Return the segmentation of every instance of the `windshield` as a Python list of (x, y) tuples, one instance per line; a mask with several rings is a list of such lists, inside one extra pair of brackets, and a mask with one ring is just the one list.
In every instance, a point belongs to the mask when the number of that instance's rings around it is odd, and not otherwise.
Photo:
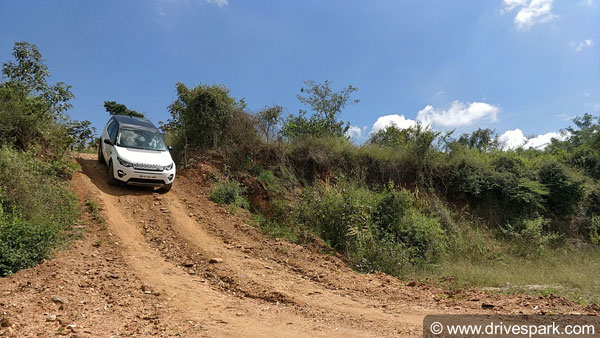
[(121, 129), (117, 137), (117, 145), (122, 147), (140, 149), (161, 151), (165, 151), (166, 149), (163, 139), (161, 134), (153, 131), (144, 130), (136, 129), (138, 130), (130, 129)]

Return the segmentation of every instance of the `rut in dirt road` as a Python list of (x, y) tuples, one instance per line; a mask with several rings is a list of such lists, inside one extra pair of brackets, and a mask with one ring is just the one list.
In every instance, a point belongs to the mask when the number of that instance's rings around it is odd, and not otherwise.
[[(158, 195), (150, 190), (133, 187), (110, 187), (105, 182), (105, 167), (90, 158), (83, 157), (79, 159), (90, 190), (94, 188), (105, 208), (108, 227), (119, 237), (125, 250), (124, 257), (130, 266), (142, 280), (172, 300), (172, 309), (183, 317), (210, 318), (208, 330), (215, 330), (221, 335), (265, 336), (333, 335), (348, 336), (396, 336), (415, 332), (424, 315), (415, 309), (400, 309), (389, 303), (393, 296), (388, 298), (386, 304), (360, 290), (319, 280), (327, 274), (348, 274), (351, 287), (371, 279), (347, 269), (339, 259), (328, 256), (309, 254), (309, 265), (319, 264), (326, 272), (320, 272), (315, 278), (310, 274), (297, 273), (303, 270), (293, 263), (287, 264), (273, 247), (285, 252), (286, 245), (302, 252), (301, 247), (265, 239), (255, 233), (255, 229), (207, 200), (193, 204), (185, 193), (178, 191), (177, 183), (170, 194)], [(219, 237), (219, 229), (208, 232), (207, 228), (217, 228), (227, 223), (221, 230), (230, 230), (226, 239)], [(328, 264), (336, 269), (327, 271)], [(266, 248), (272, 252), (261, 252)]]

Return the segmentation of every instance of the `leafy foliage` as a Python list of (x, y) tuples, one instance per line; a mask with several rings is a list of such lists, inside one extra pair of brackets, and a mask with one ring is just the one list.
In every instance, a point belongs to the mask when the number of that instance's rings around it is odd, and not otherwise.
[(0, 83), (0, 144), (10, 144), (21, 150), (26, 150), (36, 147), (42, 147), (40, 153), (45, 153), (59, 158), (68, 146), (67, 127), (60, 123), (67, 119), (65, 113), (72, 105), (68, 102), (73, 96), (70, 90), (71, 87), (61, 82), (52, 85), (47, 83), (50, 73), (37, 47), (26, 42), (16, 42), (13, 51), (14, 61), (4, 62), (2, 69), (4, 82)]
[(78, 216), (78, 210), (75, 198), (62, 181), (60, 177), (69, 176), (71, 169), (61, 161), (52, 163), (39, 161), (30, 153), (21, 153), (4, 146), (0, 151), (0, 276), (4, 276), (21, 269), (33, 266), (49, 255), (53, 249), (64, 240), (64, 232), (68, 226), (74, 223)]
[(231, 205), (234, 207), (240, 207), (246, 209), (250, 208), (248, 202), (245, 196), (244, 197), (245, 190), (237, 181), (231, 180), (218, 181), (211, 190), (209, 195), (209, 199), (221, 205)]
[(82, 121), (72, 121), (67, 124), (68, 128), (68, 132), (71, 139), (70, 143), (71, 149), (75, 149), (80, 151), (86, 148), (93, 147), (96, 145), (96, 140), (95, 136), (96, 132), (96, 128), (91, 126), (91, 122), (87, 120)]
[(267, 143), (274, 139), (277, 133), (277, 129), (281, 123), (281, 115), (284, 109), (283, 107), (276, 105), (270, 107), (266, 107), (262, 110), (257, 113), (256, 117), (258, 121), (258, 127), (260, 131), (264, 137)]
[(252, 136), (253, 129), (250, 134), (242, 135), (231, 133), (237, 123), (248, 121), (241, 116), (245, 105), (244, 101), (238, 101), (229, 95), (229, 91), (226, 87), (215, 85), (200, 85), (190, 88), (179, 82), (176, 86), (177, 92), (177, 98), (168, 108), (172, 117), (164, 128), (168, 131), (174, 133), (178, 139), (186, 147), (205, 149), (224, 146), (230, 143), (233, 138)]
[(358, 187), (344, 180), (334, 186), (313, 190), (307, 190), (287, 222), (291, 224), (298, 224), (302, 227), (314, 231), (335, 249), (346, 254), (357, 268), (367, 271), (379, 270), (390, 273), (399, 274), (414, 267), (436, 263), (445, 249), (446, 235), (439, 222), (417, 210), (413, 205), (413, 195), (405, 190), (397, 190), (390, 186), (381, 192), (377, 192)]
[(512, 238), (514, 246), (514, 250), (517, 255), (525, 257), (530, 256), (538, 256), (550, 243), (558, 238), (557, 233), (546, 233), (544, 230), (544, 224), (548, 222), (541, 217), (529, 220), (524, 220), (519, 228), (515, 229), (509, 224), (505, 227), (504, 232)]
[(77, 219), (78, 211), (74, 197), (63, 180), (71, 177), (74, 165), (63, 158), (66, 150), (86, 142), (92, 137), (93, 131), (89, 126), (89, 121), (79, 122), (70, 122), (65, 112), (71, 107), (69, 101), (73, 96), (68, 85), (61, 82), (48, 84), (50, 73), (37, 47), (26, 42), (16, 42), (13, 49), (14, 61), (5, 62), (2, 67), (3, 81), (0, 85), (0, 276), (5, 276), (19, 270), (33, 266), (49, 256), (54, 248), (63, 241), (69, 227)]
[(145, 116), (144, 114), (128, 108), (123, 104), (118, 103), (115, 101), (104, 101), (104, 106), (107, 112), (111, 115), (122, 115), (135, 117), (144, 118)]
[(333, 91), (330, 86), (330, 82), (326, 80), (322, 85), (313, 81), (305, 81), (306, 88), (301, 88), (301, 93), (305, 93), (307, 96), (297, 95), (298, 100), (312, 109), (314, 113), (308, 118), (306, 117), (307, 111), (301, 109), (298, 115), (294, 116), (290, 115), (285, 121), (281, 131), (282, 135), (290, 140), (308, 137), (343, 137), (350, 126), (342, 121), (338, 121), (338, 116), (347, 105), (358, 103), (359, 100), (351, 98), (352, 93), (358, 89), (350, 85), (338, 92)]

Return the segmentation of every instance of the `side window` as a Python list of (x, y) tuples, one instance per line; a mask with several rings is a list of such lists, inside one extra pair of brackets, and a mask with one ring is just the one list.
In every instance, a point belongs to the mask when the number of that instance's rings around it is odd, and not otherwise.
[(117, 123), (113, 122), (109, 127), (107, 131), (108, 131), (109, 137), (112, 142), (115, 142), (118, 128)]

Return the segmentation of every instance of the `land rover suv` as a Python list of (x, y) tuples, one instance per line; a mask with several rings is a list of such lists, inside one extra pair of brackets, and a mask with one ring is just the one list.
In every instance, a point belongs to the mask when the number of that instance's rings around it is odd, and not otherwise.
[(175, 178), (176, 168), (169, 151), (171, 147), (166, 147), (160, 131), (148, 119), (116, 115), (110, 118), (100, 137), (98, 151), (98, 162), (108, 165), (108, 185), (128, 184), (160, 187), (160, 192), (168, 192), (171, 188)]

